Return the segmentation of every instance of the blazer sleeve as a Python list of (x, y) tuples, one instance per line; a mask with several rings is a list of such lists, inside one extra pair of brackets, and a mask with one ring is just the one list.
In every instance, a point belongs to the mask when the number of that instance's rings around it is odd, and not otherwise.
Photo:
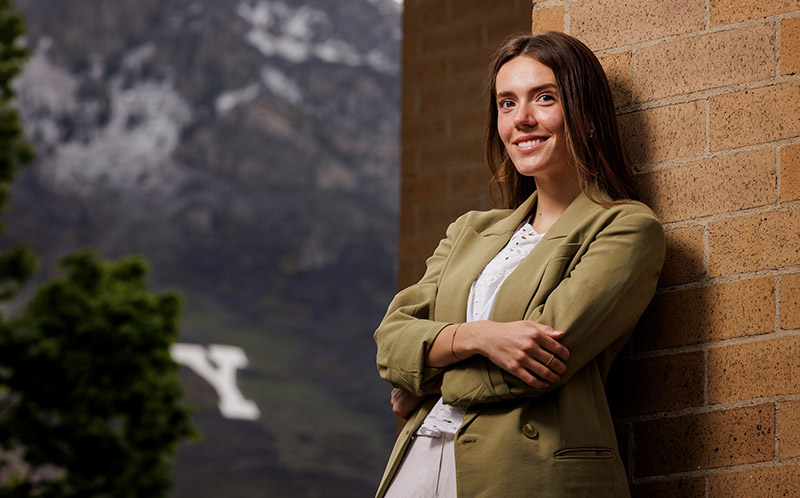
[(450, 322), (433, 321), (439, 278), (447, 262), (453, 246), (463, 226), (466, 214), (448, 226), (445, 238), (441, 240), (433, 255), (426, 260), (426, 271), (420, 281), (399, 292), (391, 302), (385, 316), (374, 334), (374, 338), (377, 345), (377, 365), (380, 376), (396, 387), (401, 387), (417, 395), (423, 394), (439, 377), (444, 369), (424, 366), (424, 359), (437, 336)]
[(494, 364), (485, 357), (478, 355), (448, 368), (443, 377), (442, 394), (445, 403), (461, 406), (495, 402), (522, 397), (537, 397), (556, 389), (570, 381), (573, 375), (617, 341), (624, 340), (632, 330), (652, 298), (663, 263), (665, 250), (664, 230), (659, 221), (650, 214), (638, 212), (616, 218), (598, 233), (570, 274), (563, 279), (542, 303), (534, 308), (528, 319), (550, 326), (566, 333), (561, 342), (571, 351), (566, 372), (558, 382), (541, 389), (533, 388)]

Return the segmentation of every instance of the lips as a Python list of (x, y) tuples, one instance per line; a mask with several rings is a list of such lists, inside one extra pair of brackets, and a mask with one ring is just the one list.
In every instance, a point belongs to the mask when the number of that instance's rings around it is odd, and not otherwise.
[(533, 148), (538, 146), (550, 138), (548, 137), (522, 137), (522, 138), (514, 142), (515, 146), (522, 149)]

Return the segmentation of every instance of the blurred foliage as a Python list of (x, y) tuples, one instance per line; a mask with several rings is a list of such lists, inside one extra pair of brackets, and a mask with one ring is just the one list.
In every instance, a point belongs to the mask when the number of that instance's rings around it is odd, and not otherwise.
[[(175, 294), (155, 295), (146, 289), (147, 265), (143, 259), (130, 257), (115, 263), (104, 262), (87, 250), (67, 257), (61, 263), (67, 274), (48, 283), (39, 289), (20, 313), (12, 318), (0, 317), (0, 497), (78, 498), (109, 497), (166, 497), (171, 483), (170, 457), (179, 441), (195, 434), (187, 408), (181, 402), (183, 394), (169, 348), (178, 335), (179, 300)], [(20, 73), (30, 53), (19, 43), (25, 26), (9, 0), (0, 0), (0, 210), (6, 206), (9, 185), (21, 167), (33, 159), (33, 148), (24, 140), (20, 118), (13, 106), (13, 79)], [(13, 298), (36, 268), (36, 258), (29, 249), (19, 246), (0, 254), (0, 302)]]
[(0, 490), (0, 496), (85, 497), (165, 497), (171, 481), (170, 465), (164, 456), (174, 451), (178, 441), (194, 434), (187, 409), (181, 405), (182, 392), (168, 348), (178, 335), (179, 300), (174, 294), (154, 295), (146, 290), (146, 265), (141, 258), (126, 258), (115, 264), (105, 263), (86, 250), (69, 256), (62, 263), (68, 274), (43, 286), (19, 316), (7, 321), (0, 330), (0, 382), (9, 389), (0, 419), (0, 445), (6, 449), (24, 449), (24, 462)]

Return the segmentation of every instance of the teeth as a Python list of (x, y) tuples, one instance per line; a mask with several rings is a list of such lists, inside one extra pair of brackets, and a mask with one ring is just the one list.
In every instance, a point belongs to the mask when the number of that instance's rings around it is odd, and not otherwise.
[(530, 147), (538, 144), (544, 141), (546, 139), (540, 138), (538, 139), (531, 140), (520, 142), (518, 142), (517, 145), (524, 148), (525, 147)]

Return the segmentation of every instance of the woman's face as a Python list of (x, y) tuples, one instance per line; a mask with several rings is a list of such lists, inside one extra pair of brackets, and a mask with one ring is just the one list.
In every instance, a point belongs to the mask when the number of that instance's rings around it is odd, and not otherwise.
[(529, 56), (518, 56), (502, 65), (496, 77), (496, 102), (498, 113), (497, 125), (499, 134), (513, 163), (520, 174), (535, 177), (537, 182), (549, 178), (555, 180), (563, 176), (574, 177), (574, 168), (570, 166), (564, 123), (564, 112), (553, 70)]

